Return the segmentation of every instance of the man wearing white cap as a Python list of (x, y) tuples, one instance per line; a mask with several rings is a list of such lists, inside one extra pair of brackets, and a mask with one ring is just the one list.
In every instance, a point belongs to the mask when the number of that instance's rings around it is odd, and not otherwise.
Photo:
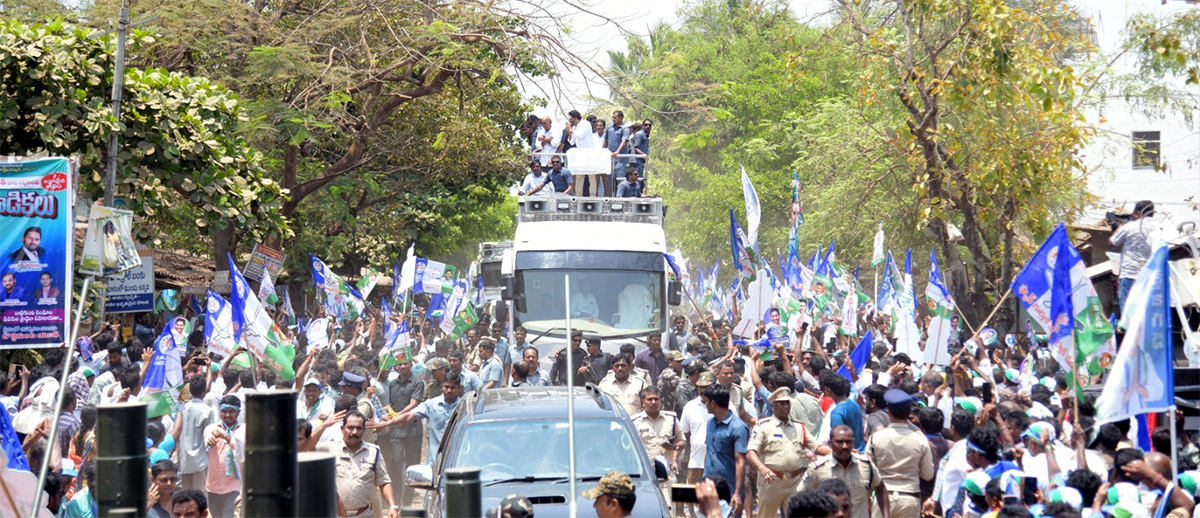
[(751, 433), (748, 445), (747, 461), (759, 474), (763, 482), (759, 487), (760, 505), (760, 517), (765, 518), (774, 518), (785, 501), (798, 490), (801, 477), (814, 455), (828, 453), (828, 447), (820, 447), (816, 439), (804, 424), (790, 420), (791, 402), (791, 390), (786, 387), (779, 387), (766, 398), (771, 403), (772, 417), (758, 421)]
[(323, 394), (320, 379), (315, 375), (310, 375), (305, 378), (301, 398), (298, 402), (297, 414), (300, 419), (308, 420), (314, 428), (318, 426), (326, 419), (333, 414), (334, 402)]

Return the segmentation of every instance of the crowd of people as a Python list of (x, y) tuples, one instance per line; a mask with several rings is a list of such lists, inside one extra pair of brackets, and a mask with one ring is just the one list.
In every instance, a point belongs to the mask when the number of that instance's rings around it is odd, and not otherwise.
[[(339, 516), (397, 517), (400, 505), (417, 503), (411, 490), (401, 487), (406, 467), (433, 461), (447, 425), (464, 395), (477, 391), (556, 385), (595, 385), (627, 413), (648, 457), (666, 460), (674, 483), (696, 483), (697, 503), (671, 502), (677, 516), (889, 518), (1185, 518), (1193, 516), (1200, 480), (1196, 438), (1162, 416), (1097, 424), (1093, 397), (1075, 391), (1039, 336), (1019, 334), (991, 342), (955, 339), (949, 366), (928, 365), (895, 350), (888, 317), (868, 310), (857, 316), (859, 333), (875, 336), (867, 361), (851, 359), (857, 340), (838, 332), (838, 315), (816, 314), (784, 323), (771, 317), (748, 336), (735, 337), (731, 322), (692, 314), (673, 314), (668, 329), (607, 348), (603, 337), (576, 331), (567, 338), (573, 364), (563, 348), (543, 359), (519, 322), (511, 324), (502, 304), (478, 312), (479, 321), (459, 337), (446, 335), (432, 320), (414, 317), (411, 347), (388, 350), (385, 328), (426, 311), (429, 297), (414, 295), (415, 310), (388, 317), (372, 308), (359, 320), (327, 318), (328, 346), (298, 350), (294, 379), (285, 379), (241, 349), (226, 357), (210, 353), (199, 325), (186, 339), (188, 351), (175, 407), (152, 418), (145, 431), (150, 468), (147, 516), (240, 516), (245, 448), (246, 394), (272, 388), (296, 390), (298, 450), (331, 452), (336, 455)], [(77, 344), (66, 385), (60, 387), (66, 349), (46, 350), (39, 364), (0, 366), (0, 397), (34, 474), (49, 451), (50, 473), (44, 484), (46, 515), (74, 518), (95, 516), (95, 405), (138, 399), (163, 325), (179, 321), (174, 314), (142, 314), (128, 331), (112, 323)], [(627, 516), (636, 498), (622, 473), (602, 479), (591, 493), (600, 516)], [(498, 516), (531, 516), (536, 509), (518, 494), (492, 513)], [(777, 326), (797, 326), (777, 341)], [(65, 404), (56, 416), (53, 407), (61, 390)]]
[(698, 323), (688, 330), (688, 318), (677, 315), (661, 349), (658, 335), (648, 339), (648, 349), (632, 358), (615, 358), (609, 378), (598, 385), (631, 414), (649, 455), (665, 455), (681, 481), (696, 482), (699, 504), (675, 504), (675, 512), (712, 516), (883, 518), (953, 517), (965, 518), (1194, 517), (1200, 471), (1196, 471), (1200, 450), (1179, 419), (1172, 430), (1165, 415), (1152, 416), (1143, 432), (1150, 444), (1138, 446), (1137, 420), (1097, 423), (1093, 397), (1076, 395), (1040, 340), (1014, 336), (1013, 344), (958, 350), (949, 368), (927, 367), (891, 350), (886, 319), (865, 317), (858, 324), (879, 336), (865, 368), (857, 372), (849, 358), (851, 345), (845, 336), (826, 336), (820, 325), (800, 330), (819, 346), (804, 350), (786, 342), (756, 350), (753, 341), (731, 339), (729, 325), (721, 321)]
[(556, 194), (596, 197), (645, 197), (645, 166), (650, 153), (652, 121), (648, 119), (630, 124), (625, 123), (623, 111), (613, 111), (611, 125), (593, 115), (583, 116), (576, 110), (571, 110), (564, 125), (556, 128), (551, 117), (530, 115), (520, 130), (530, 150), (530, 170), (518, 189), (519, 194), (527, 196), (542, 196)]

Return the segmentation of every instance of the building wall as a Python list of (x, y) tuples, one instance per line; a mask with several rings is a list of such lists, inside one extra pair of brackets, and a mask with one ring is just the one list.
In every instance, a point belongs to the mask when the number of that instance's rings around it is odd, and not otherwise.
[[(1083, 0), (1076, 3), (1078, 11), (1092, 20), (1099, 46), (1107, 60), (1113, 60), (1112, 68), (1104, 77), (1098, 88), (1095, 106), (1087, 110), (1088, 122), (1099, 126), (1100, 132), (1084, 150), (1081, 157), (1089, 172), (1089, 190), (1099, 199), (1084, 217), (1089, 223), (1104, 217), (1105, 211), (1129, 212), (1137, 200), (1146, 199), (1154, 201), (1157, 209), (1178, 223), (1184, 221), (1200, 222), (1200, 144), (1200, 112), (1190, 122), (1179, 113), (1149, 114), (1125, 99), (1114, 79), (1136, 73), (1137, 60), (1130, 55), (1116, 57), (1120, 50), (1127, 21), (1132, 14), (1146, 12), (1161, 16), (1192, 7), (1184, 3), (1172, 1), (1165, 6), (1161, 0)], [(1134, 148), (1131, 138), (1134, 131), (1159, 131), (1161, 139), (1161, 169), (1133, 167)], [(1181, 80), (1174, 84), (1195, 100), (1200, 95), (1200, 85), (1185, 86)]]

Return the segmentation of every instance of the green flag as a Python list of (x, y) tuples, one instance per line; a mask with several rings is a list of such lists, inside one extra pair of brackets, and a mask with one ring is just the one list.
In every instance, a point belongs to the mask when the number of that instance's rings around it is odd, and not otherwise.
[(178, 398), (182, 385), (180, 386), (163, 390), (143, 394), (137, 399), (141, 402), (147, 404), (147, 417), (151, 419), (166, 415), (173, 415), (178, 408)]
[(468, 329), (477, 323), (479, 319), (472, 301), (463, 301), (453, 319), (454, 326), (450, 336), (451, 340), (456, 340), (462, 336)]

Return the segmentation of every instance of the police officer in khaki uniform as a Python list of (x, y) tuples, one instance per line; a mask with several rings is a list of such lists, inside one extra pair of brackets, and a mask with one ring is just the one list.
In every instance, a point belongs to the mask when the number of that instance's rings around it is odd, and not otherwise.
[[(661, 410), (662, 403), (660, 390), (652, 385), (641, 390), (640, 397), (643, 411), (632, 416), (631, 420), (641, 439), (648, 456), (653, 459), (661, 455), (665, 457), (672, 474), (678, 473), (677, 459), (684, 443), (683, 430), (675, 413)], [(670, 493), (671, 477), (660, 484), (666, 499), (670, 502)]]
[[(372, 493), (379, 492), (388, 508), (386, 515), (390, 518), (398, 518), (398, 508), (395, 502), (392, 487), (380, 449), (362, 439), (363, 433), (366, 429), (366, 417), (355, 409), (336, 414), (321, 424), (313, 433), (310, 444), (315, 444), (316, 451), (334, 453), (336, 461), (336, 489), (345, 518), (365, 517), (372, 514)], [(320, 435), (336, 420), (342, 420), (343, 440), (319, 442)]]
[[(851, 518), (868, 518), (874, 517), (890, 518), (887, 490), (877, 468), (867, 456), (854, 451), (854, 433), (847, 425), (838, 425), (832, 429), (829, 442), (831, 454), (817, 459), (809, 467), (801, 482), (801, 489), (817, 489), (823, 481), (835, 478), (843, 481), (849, 489), (851, 505)], [(878, 505), (872, 505), (870, 498), (873, 493)]]
[(648, 456), (652, 459), (660, 455), (665, 456), (673, 473), (678, 471), (677, 462), (678, 453), (684, 444), (684, 435), (677, 416), (674, 412), (662, 410), (661, 394), (658, 388), (650, 386), (642, 390), (640, 396), (643, 411), (632, 416), (631, 420), (640, 436)]
[(827, 453), (829, 448), (819, 447), (816, 439), (803, 424), (791, 420), (789, 416), (791, 408), (791, 389), (781, 386), (769, 395), (768, 400), (771, 404), (773, 417), (759, 420), (752, 431), (748, 445), (747, 462), (757, 470), (762, 480), (759, 489), (759, 508), (761, 518), (774, 518), (784, 502), (798, 490), (801, 477), (813, 456), (818, 453)]
[(623, 353), (616, 356), (613, 361), (611, 375), (600, 383), (598, 387), (601, 391), (607, 394), (618, 402), (625, 410), (628, 415), (632, 416), (642, 412), (642, 408), (640, 395), (643, 389), (653, 386), (641, 379), (630, 375), (633, 364), (633, 356)]
[(900, 389), (889, 389), (884, 396), (890, 420), (889, 426), (874, 433), (869, 438), (864, 453), (873, 460), (878, 468), (882, 479), (887, 488), (890, 505), (890, 518), (919, 518), (921, 513), (919, 480), (932, 480), (936, 474), (930, 445), (924, 435), (910, 427), (909, 420), (913, 403), (910, 395)]

